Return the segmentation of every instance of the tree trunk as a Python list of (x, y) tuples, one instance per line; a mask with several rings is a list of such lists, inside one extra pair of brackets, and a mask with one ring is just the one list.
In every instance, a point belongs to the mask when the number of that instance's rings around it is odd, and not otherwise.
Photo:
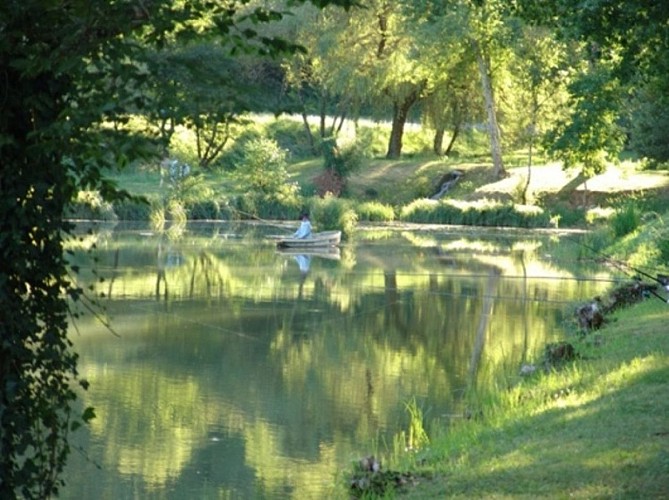
[(458, 124), (454, 127), (453, 131), (452, 136), (446, 149), (444, 152), (444, 155), (447, 156), (451, 153), (453, 147), (456, 140), (459, 135), (460, 129), (460, 124)]
[(307, 136), (309, 144), (310, 150), (313, 154), (317, 154), (314, 138), (308, 120), (308, 116), (304, 110), (301, 113), (304, 126)]
[(302, 92), (298, 92), (299, 99), (301, 104), (301, 114), (303, 123), (308, 140), (310, 148), (310, 150), (314, 155), (318, 153), (316, 149), (315, 143), (312, 131), (308, 120), (308, 116), (306, 112), (306, 106), (304, 98)]
[(326, 135), (326, 126), (327, 104), (327, 97), (322, 94), (320, 101), (320, 137), (325, 139)]
[(488, 119), (488, 129), (491, 147), (491, 152), (493, 163), (493, 170), (496, 177), (502, 177), (505, 173), (502, 156), (500, 134), (496, 116), (496, 107), (493, 89), (490, 62), (487, 55), (483, 54), (482, 50), (478, 42), (474, 41), (473, 43), (477, 59)]
[(435, 155), (440, 156), (443, 154), (443, 141), (445, 132), (444, 128), (439, 127), (435, 132), (433, 142), (433, 151)]
[(522, 193), (522, 203), (527, 205), (528, 201), (528, 195), (530, 183), (531, 183), (532, 167), (533, 144), (534, 140), (532, 134), (529, 144), (528, 160), (527, 171), (527, 176), (525, 184)]
[(391, 133), (386, 158), (389, 159), (397, 159), (400, 157), (402, 148), (402, 142), (404, 127), (407, 120), (409, 111), (413, 105), (417, 100), (419, 94), (418, 90), (414, 90), (401, 102), (394, 101), (393, 110), (393, 116)]

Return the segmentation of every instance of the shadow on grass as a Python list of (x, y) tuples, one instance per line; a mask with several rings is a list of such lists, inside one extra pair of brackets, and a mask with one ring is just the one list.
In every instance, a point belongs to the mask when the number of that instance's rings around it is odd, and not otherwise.
[(565, 398), (564, 407), (551, 409), (538, 415), (485, 431), (479, 437), (479, 444), (455, 457), (445, 458), (460, 461), (455, 473), (431, 482), (412, 494), (429, 491), (427, 497), (443, 496), (466, 497), (510, 497), (643, 498), (669, 498), (669, 399), (666, 394), (669, 383), (669, 358), (662, 356), (659, 367), (628, 377), (623, 386), (596, 399), (579, 405), (569, 406), (570, 398)]

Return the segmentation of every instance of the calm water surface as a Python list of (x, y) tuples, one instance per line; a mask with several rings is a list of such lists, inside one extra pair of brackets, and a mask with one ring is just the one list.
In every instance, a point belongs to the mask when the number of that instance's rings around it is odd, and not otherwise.
[[(72, 452), (63, 499), (175, 498), (325, 498), (331, 495), (335, 472), (388, 443), (409, 424), (405, 404), (414, 398), (429, 422), (447, 422), (464, 414), (461, 396), (466, 388), (490, 382), (500, 376), (514, 376), (522, 361), (536, 357), (545, 344), (560, 337), (563, 324), (571, 319), (572, 301), (589, 299), (610, 285), (605, 270), (579, 263), (579, 236), (455, 229), (362, 231), (336, 253), (324, 255), (296, 255), (278, 252), (269, 236), (294, 231), (261, 225), (203, 224), (161, 233), (139, 228), (102, 229), (84, 239), (83, 246), (96, 245), (97, 272), (106, 279), (95, 286), (113, 326), (113, 334), (89, 313), (77, 321), (70, 334), (80, 355), (80, 374), (90, 382), (90, 389), (81, 395), (81, 406), (94, 406), (97, 418), (75, 437), (81, 450)], [(97, 278), (85, 270), (79, 276), (84, 285)], [(81, 251), (76, 261), (86, 262)]]

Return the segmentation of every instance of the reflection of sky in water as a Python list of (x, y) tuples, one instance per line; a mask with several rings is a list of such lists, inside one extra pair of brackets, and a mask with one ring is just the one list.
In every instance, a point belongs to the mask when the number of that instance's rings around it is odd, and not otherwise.
[[(88, 317), (79, 321), (79, 333), (72, 336), (80, 357), (80, 373), (92, 383), (81, 404), (95, 407), (97, 418), (78, 438), (102, 471), (73, 454), (63, 498), (230, 497), (235, 498), (278, 497), (312, 498), (326, 496), (336, 472), (405, 428), (408, 423), (404, 404), (415, 396), (430, 422), (463, 412), (458, 399), (466, 385), (485, 382), (497, 366), (514, 367), (560, 335), (569, 301), (593, 297), (609, 284), (598, 269), (576, 268), (576, 245), (542, 236), (522, 241), (508, 237), (466, 237), (432, 233), (405, 233), (379, 239), (361, 234), (354, 245), (344, 245), (337, 255), (278, 254), (272, 242), (236, 229), (223, 238), (212, 229), (200, 234), (187, 233), (178, 241), (151, 234), (117, 233), (98, 243), (101, 273), (108, 279), (97, 288), (112, 299), (104, 300), (118, 338)], [(600, 281), (574, 280), (574, 276), (596, 276)]]

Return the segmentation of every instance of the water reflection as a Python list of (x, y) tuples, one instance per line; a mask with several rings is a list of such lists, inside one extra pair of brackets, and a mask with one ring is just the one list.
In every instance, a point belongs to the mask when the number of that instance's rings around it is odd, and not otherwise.
[[(463, 411), (459, 397), (465, 387), (486, 382), (501, 367), (515, 367), (558, 336), (568, 301), (593, 297), (607, 285), (607, 276), (580, 265), (572, 257), (578, 246), (569, 239), (529, 234), (521, 238), (497, 233), (478, 235), (437, 232), (368, 232), (334, 253), (296, 254), (278, 252), (262, 226), (208, 225), (172, 241), (146, 231), (116, 231), (98, 234), (99, 273), (109, 277), (101, 289), (118, 338), (88, 316), (80, 321), (72, 337), (80, 354), (80, 373), (92, 383), (81, 404), (95, 406), (98, 417), (80, 437), (92, 463), (75, 454), (69, 468), (64, 498), (211, 498), (320, 498), (328, 496), (336, 470), (369, 452), (374, 442), (392, 442), (392, 435), (407, 427), (404, 403), (414, 396), (429, 418), (443, 421)], [(82, 279), (94, 281), (96, 276), (82, 272)]]

